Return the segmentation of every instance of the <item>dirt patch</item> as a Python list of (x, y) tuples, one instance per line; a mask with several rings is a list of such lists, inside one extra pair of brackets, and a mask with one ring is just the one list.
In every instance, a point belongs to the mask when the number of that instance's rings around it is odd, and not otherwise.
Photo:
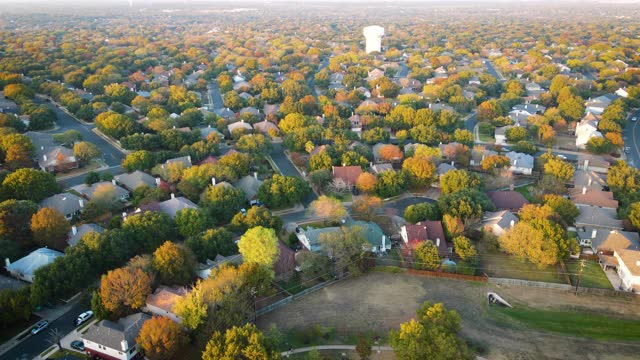
[(508, 301), (525, 304), (529, 307), (596, 311), (626, 318), (640, 316), (640, 301), (587, 295), (577, 297), (570, 292), (555, 290), (518, 287), (499, 287), (495, 285), (379, 272), (373, 272), (357, 278), (346, 280), (297, 300), (273, 312), (266, 314), (258, 319), (259, 326), (265, 328), (273, 322), (282, 330), (320, 325), (335, 328), (339, 334), (357, 333), (367, 331), (383, 334), (415, 316), (415, 311), (423, 301), (442, 302), (449, 308), (458, 311), (462, 318), (462, 335), (488, 347), (490, 352), (484, 357), (493, 359), (637, 359), (640, 343), (622, 344), (574, 338), (524, 329), (515, 324), (504, 325), (493, 319), (485, 299), (486, 291), (496, 291)]

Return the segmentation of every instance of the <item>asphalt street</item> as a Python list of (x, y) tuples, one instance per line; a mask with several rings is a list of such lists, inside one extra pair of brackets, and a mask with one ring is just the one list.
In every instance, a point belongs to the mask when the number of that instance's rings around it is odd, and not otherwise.
[(497, 71), (494, 66), (490, 60), (483, 60), (484, 63), (487, 68), (488, 72), (497, 79), (499, 80), (497, 81), (503, 82), (505, 81), (504, 77), (499, 73)]
[(627, 155), (627, 163), (634, 167), (640, 167), (640, 147), (638, 146), (640, 143), (640, 129), (638, 129), (638, 121), (634, 122), (630, 120), (634, 117), (640, 120), (640, 110), (636, 110), (630, 114), (627, 125), (623, 130), (623, 138), (625, 145), (625, 147), (629, 147), (631, 149)]
[(76, 302), (68, 312), (58, 319), (52, 322), (47, 329), (35, 335), (31, 335), (19, 344), (4, 354), (0, 356), (1, 359), (6, 360), (31, 360), (47, 349), (53, 345), (48, 341), (51, 339), (50, 330), (57, 329), (61, 335), (65, 335), (70, 332), (75, 328), (73, 322), (79, 314), (87, 310), (86, 306)]
[(217, 81), (212, 81), (208, 87), (208, 91), (207, 93), (209, 100), (209, 104), (213, 105), (213, 109), (220, 109), (224, 108), (223, 100), (220, 91)]
[[(287, 176), (296, 177), (301, 177), (301, 175), (285, 154), (281, 143), (273, 143), (272, 150), (270, 154), (272, 159), (279, 169), (282, 174)], [(307, 208), (311, 202), (317, 199), (317, 195), (312, 191), (301, 203)]]

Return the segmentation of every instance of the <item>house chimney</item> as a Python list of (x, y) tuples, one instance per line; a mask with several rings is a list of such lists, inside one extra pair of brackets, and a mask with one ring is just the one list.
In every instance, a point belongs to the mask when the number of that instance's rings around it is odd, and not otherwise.
[(594, 239), (596, 237), (597, 233), (597, 229), (593, 229), (592, 231), (591, 238)]
[(176, 129), (176, 127), (177, 126), (173, 125), (173, 129)]
[(254, 177), (257, 181), (258, 179), (258, 173), (256, 172), (254, 172)]
[(11, 263), (9, 258), (7, 258), (9, 257), (5, 258), (5, 267), (9, 267)]
[(155, 178), (155, 182), (158, 187), (161, 183), (161, 178), (157, 177), (159, 178)]
[(516, 167), (517, 163), (518, 160), (516, 159), (514, 160), (513, 161), (513, 167)]
[(47, 155), (43, 155), (43, 160), (46, 161), (47, 161)]
[(451, 166), (454, 167), (455, 162), (453, 161), (451, 161)]
[(373, 167), (373, 162), (370, 162), (370, 167)]
[(640, 267), (640, 260), (639, 260), (637, 261), (636, 262), (636, 266)]
[(439, 247), (440, 243), (440, 238), (437, 238), (436, 241), (436, 246)]
[(216, 184), (216, 178), (214, 177), (212, 177), (211, 181), (213, 186), (217, 185)]
[(79, 199), (79, 205), (82, 209), (84, 206), (84, 201), (83, 199)]
[(72, 234), (75, 236), (77, 233), (77, 227), (74, 225), (71, 230), (72, 230)]
[(590, 177), (588, 181), (588, 186), (591, 186), (592, 184), (592, 180)]
[(125, 220), (127, 216), (127, 213), (126, 212), (122, 212), (122, 216), (123, 220)]
[(127, 340), (122, 340), (120, 344), (121, 344), (121, 348), (123, 352), (126, 352), (129, 348), (129, 346)]
[(192, 160), (190, 155), (188, 155), (187, 158), (189, 163), (192, 163)]
[(171, 199), (175, 199), (175, 194), (173, 193), (171, 193)]
[(586, 194), (587, 190), (587, 188), (585, 187), (583, 187), (582, 192), (583, 195)]
[(241, 123), (244, 123), (244, 119), (241, 119)]
[(117, 180), (113, 179), (111, 181), (114, 186), (116, 185), (116, 181)]
[(515, 220), (511, 220), (510, 223), (510, 227), (513, 227), (515, 224)]
[(346, 163), (343, 162), (342, 165), (344, 168), (346, 165)]

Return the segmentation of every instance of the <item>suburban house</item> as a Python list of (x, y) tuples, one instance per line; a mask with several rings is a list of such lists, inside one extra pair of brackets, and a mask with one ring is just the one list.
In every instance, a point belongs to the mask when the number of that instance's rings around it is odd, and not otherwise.
[(280, 105), (278, 104), (265, 104), (263, 107), (263, 113), (267, 116), (269, 115), (276, 116), (280, 109)]
[(83, 210), (84, 206), (84, 199), (74, 194), (70, 193), (60, 193), (44, 199), (38, 204), (42, 208), (51, 208), (55, 209), (65, 216), (66, 220), (71, 220), (75, 216), (79, 214)]
[(356, 132), (360, 137), (360, 133), (362, 130), (362, 125), (360, 115), (356, 114), (352, 114), (348, 119), (351, 124), (351, 131)]
[(151, 188), (155, 188), (160, 184), (161, 180), (137, 169), (136, 171), (115, 176), (114, 180), (128, 190), (132, 192), (137, 188), (141, 186), (147, 186)]
[(494, 136), (496, 145), (503, 145), (507, 144), (506, 135), (506, 131), (509, 129), (515, 127), (510, 125), (511, 126), (504, 126), (495, 128)]
[(34, 251), (22, 258), (12, 263), (6, 257), (5, 261), (5, 269), (14, 277), (21, 280), (32, 283), (34, 280), (34, 275), (35, 271), (43, 266), (53, 263), (55, 259), (65, 255), (62, 253), (53, 249), (41, 248)]
[(136, 339), (144, 322), (151, 318), (150, 316), (142, 313), (137, 313), (120, 319), (116, 322), (104, 320), (90, 326), (88, 330), (80, 337), (84, 343), (85, 351), (88, 356), (111, 360), (121, 360), (140, 359), (144, 357), (137, 347)]
[(340, 231), (340, 227), (335, 227), (317, 228), (307, 227), (306, 229), (299, 226), (296, 230), (296, 235), (299, 241), (303, 246), (306, 249), (310, 251), (320, 251), (320, 245), (319, 238), (321, 234), (328, 233), (334, 233)]
[(538, 114), (542, 114), (546, 111), (546, 107), (541, 105), (535, 104), (520, 104), (512, 107), (512, 111), (511, 112), (519, 113), (528, 116), (530, 116)]
[(514, 212), (518, 212), (524, 205), (529, 203), (522, 194), (516, 191), (510, 190), (508, 191), (492, 191), (487, 193), (489, 198), (495, 206), (497, 210), (508, 210)]
[(253, 129), (252, 125), (242, 120), (226, 125), (229, 132), (229, 134), (233, 134), (236, 131), (241, 131), (245, 133), (249, 133), (253, 131)]
[(612, 102), (619, 97), (615, 94), (606, 94), (601, 96), (591, 99), (585, 102), (585, 111), (590, 112), (596, 115), (601, 115), (604, 111)]
[(77, 168), (79, 167), (79, 163), (73, 154), (73, 150), (60, 146), (56, 146), (43, 154), (38, 159), (38, 165), (42, 171), (55, 172), (64, 171)]
[(245, 114), (249, 114), (252, 115), (255, 119), (259, 119), (263, 116), (262, 115), (258, 109), (254, 107), (246, 107), (239, 110), (238, 114), (242, 115), (241, 116)]
[(370, 167), (374, 174), (379, 174), (385, 171), (394, 171), (394, 170), (393, 166), (389, 163), (387, 163), (373, 164), (371, 162)]
[(224, 119), (229, 120), (234, 119), (235, 117), (235, 112), (231, 110), (228, 108), (223, 108), (221, 109), (217, 109), (213, 111), (216, 115)]
[(238, 180), (237, 185), (240, 189), (242, 189), (245, 195), (246, 200), (249, 202), (256, 199), (259, 187), (262, 183), (262, 181), (258, 179), (257, 172), (255, 172), (253, 176), (248, 175)]
[(573, 194), (571, 194), (571, 200), (578, 206), (595, 206), (603, 208), (616, 209), (618, 208), (618, 201), (614, 199), (612, 192), (605, 191), (599, 190), (589, 190), (586, 186), (581, 189), (574, 189)]
[(340, 179), (352, 189), (355, 187), (356, 182), (358, 178), (362, 173), (362, 168), (359, 166), (332, 166), (332, 179)]
[(360, 227), (362, 231), (364, 236), (367, 240), (371, 246), (371, 252), (376, 253), (383, 253), (391, 249), (391, 242), (389, 238), (384, 234), (381, 228), (377, 224), (373, 222), (357, 221), (351, 221), (346, 224), (349, 226), (355, 226)]
[(104, 232), (104, 228), (98, 225), (94, 224), (82, 224), (78, 226), (73, 225), (69, 233), (67, 242), (69, 246), (75, 246), (86, 233), (94, 232), (100, 234)]
[(606, 174), (611, 164), (608, 160), (601, 156), (588, 154), (579, 154), (577, 161), (577, 167), (579, 170), (592, 171), (599, 173)]
[[(135, 210), (134, 214), (140, 213), (144, 213), (145, 211), (160, 212), (164, 213), (168, 215), (173, 219), (176, 215), (178, 211), (188, 208), (199, 209), (197, 205), (190, 200), (184, 197), (177, 197), (172, 193), (170, 199), (165, 201), (159, 202), (152, 202), (141, 206)], [(232, 185), (226, 183), (230, 186)], [(221, 185), (221, 183), (217, 185)]]
[(632, 291), (636, 293), (640, 293), (640, 251), (636, 250), (620, 249), (614, 250), (614, 258), (618, 261), (617, 272), (621, 280), (621, 289), (627, 291)]
[(614, 92), (614, 94), (620, 97), (624, 98), (628, 98), (629, 95), (628, 90), (627, 88), (620, 88)]
[(240, 265), (243, 261), (243, 258), (241, 254), (231, 255), (226, 257), (219, 254), (217, 254), (214, 260), (207, 259), (205, 264), (201, 263), (197, 265), (196, 272), (197, 276), (202, 279), (206, 279), (211, 274), (212, 270), (216, 269), (224, 264)]
[(516, 215), (512, 212), (508, 210), (502, 210), (504, 211), (492, 212), (486, 212), (483, 217), (481, 227), (486, 231), (491, 233), (496, 236), (500, 236), (508, 229), (512, 228), (519, 220)]
[(175, 303), (180, 299), (186, 296), (188, 293), (187, 289), (183, 287), (178, 287), (160, 286), (153, 292), (155, 293), (147, 295), (146, 303), (143, 309), (144, 311), (149, 312), (154, 315), (167, 317), (177, 323), (182, 323), (182, 320), (173, 310)]
[(265, 120), (262, 121), (254, 124), (253, 123), (253, 128), (257, 130), (266, 135), (277, 134), (279, 134), (280, 130), (277, 125), (272, 122)]
[(595, 114), (588, 112), (576, 126), (575, 134), (576, 136), (576, 147), (582, 149), (586, 148), (586, 145), (591, 138), (596, 137), (603, 137), (602, 133), (598, 131), (598, 125), (599, 119)]
[(199, 128), (200, 134), (202, 139), (207, 139), (210, 134), (214, 133), (216, 134), (223, 140), (225, 139), (225, 135), (223, 134), (215, 128), (210, 125), (206, 126), (208, 127)]
[(608, 230), (593, 228), (580, 228), (577, 232), (580, 246), (589, 247), (593, 250), (594, 253), (611, 253), (617, 249), (623, 249), (640, 250), (640, 237), (638, 233), (619, 230)]
[[(452, 160), (451, 164), (447, 163), (441, 163), (437, 166), (436, 170), (438, 178), (442, 177), (444, 175), (450, 171), (455, 170), (456, 170), (454, 163)], [(436, 182), (435, 184), (439, 185), (440, 184)]]
[(162, 167), (165, 168), (165, 167), (175, 163), (181, 163), (185, 168), (189, 168), (192, 167), (192, 163), (191, 156), (187, 155), (189, 156), (184, 156), (170, 159), (166, 160)]
[(295, 272), (296, 263), (295, 256), (296, 252), (287, 246), (282, 243), (283, 242), (278, 241), (279, 253), (278, 258), (273, 265), (273, 270), (275, 274), (275, 278), (278, 280), (285, 280), (290, 278)]
[(527, 175), (531, 175), (534, 167), (534, 157), (530, 155), (522, 153), (512, 151), (505, 154), (505, 156), (509, 158), (511, 163), (509, 170), (513, 173), (518, 173)]
[(19, 109), (16, 103), (13, 101), (4, 97), (3, 91), (0, 91), (0, 113), (10, 113), (17, 114), (19, 113)]
[(452, 251), (452, 247), (449, 247), (445, 238), (444, 230), (440, 221), (422, 221), (413, 225), (409, 224), (402, 226), (400, 230), (400, 234), (403, 241), (403, 252), (406, 252), (409, 257), (413, 251), (418, 245), (427, 240), (432, 242), (437, 248), (441, 257), (448, 257)]
[(482, 161), (483, 160), (488, 156), (495, 155), (498, 153), (497, 152), (490, 150), (480, 150), (472, 149), (471, 151), (471, 155), (470, 166), (480, 166)]
[(598, 173), (593, 171), (575, 170), (573, 180), (574, 188), (577, 189), (587, 188), (587, 191), (598, 191), (602, 190), (607, 185), (605, 178)]
[(365, 79), (367, 82), (372, 81), (384, 76), (385, 72), (383, 70), (376, 68), (368, 72), (368, 77)]
[(121, 201), (126, 202), (129, 197), (129, 191), (117, 185), (115, 178), (110, 182), (106, 181), (97, 182), (91, 185), (82, 184), (73, 188), (84, 197), (90, 200), (94, 197), (96, 190), (103, 187), (112, 187), (115, 191), (117, 199)]
[(617, 218), (617, 212), (615, 209), (605, 208), (601, 208), (593, 206), (580, 206), (578, 209), (580, 210), (580, 214), (576, 219), (575, 224), (577, 228), (583, 227), (588, 229), (589, 227), (615, 230), (623, 230), (623, 222)]

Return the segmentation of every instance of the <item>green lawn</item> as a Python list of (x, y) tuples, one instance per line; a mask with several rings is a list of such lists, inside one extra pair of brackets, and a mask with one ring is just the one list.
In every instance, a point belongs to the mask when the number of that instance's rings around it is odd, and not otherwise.
[(81, 353), (73, 351), (65, 350), (61, 350), (63, 351), (58, 351), (47, 358), (50, 359), (55, 359), (62, 358), (69, 355), (70, 356), (74, 356), (75, 358), (84, 359), (88, 359), (90, 358)]
[[(601, 267), (596, 261), (586, 261), (586, 265), (584, 269), (582, 278), (579, 285), (583, 287), (608, 289), (614, 290), (612, 286)], [(579, 274), (580, 264), (578, 261), (571, 261), (566, 264), (567, 270), (570, 274)], [(572, 285), (575, 285), (577, 280), (577, 275), (570, 275)]]
[(484, 134), (480, 132), (479, 135), (479, 140), (482, 142), (493, 143), (495, 142), (495, 138), (494, 135), (490, 135)]
[(481, 267), (480, 271), (485, 273), (492, 277), (516, 279), (555, 283), (565, 283), (560, 276), (556, 266), (552, 266), (543, 268), (539, 268), (535, 265), (525, 261), (521, 261), (514, 257), (500, 252), (492, 251), (481, 255)]
[(513, 189), (517, 192), (521, 193), (529, 202), (533, 202), (534, 198), (531, 195), (529, 191), (529, 188), (534, 185), (527, 185), (519, 187)]
[(619, 319), (615, 319), (610, 316), (591, 313), (559, 311), (549, 311), (541, 310), (516, 308), (514, 309), (494, 306), (489, 310), (498, 318), (504, 320), (513, 320), (529, 328), (575, 336), (604, 340), (637, 341), (640, 339), (640, 321), (636, 320)]

